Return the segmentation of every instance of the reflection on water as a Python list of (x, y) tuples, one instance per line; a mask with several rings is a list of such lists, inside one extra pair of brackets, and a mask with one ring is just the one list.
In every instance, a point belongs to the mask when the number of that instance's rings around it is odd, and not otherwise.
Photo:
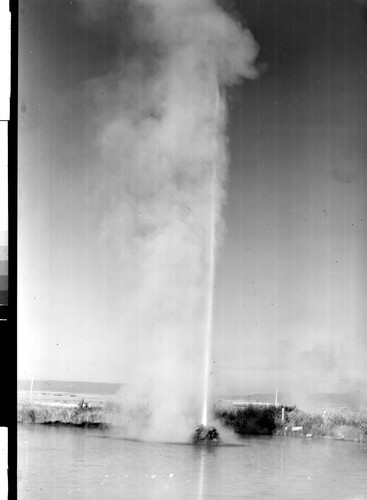
[(291, 499), (367, 499), (367, 452), (365, 444), (325, 440), (310, 440), (299, 438), (265, 437), (244, 439), (243, 446), (199, 446), (136, 442), (124, 440), (106, 430), (84, 429), (35, 425), (20, 425), (18, 433), (18, 499), (102, 499), (197, 499), (268, 498)]
[(198, 499), (201, 500), (203, 497), (203, 492), (204, 494), (203, 487), (204, 481), (205, 467), (204, 469), (205, 462), (204, 449), (202, 449), (201, 452), (200, 467), (199, 480), (198, 495)]

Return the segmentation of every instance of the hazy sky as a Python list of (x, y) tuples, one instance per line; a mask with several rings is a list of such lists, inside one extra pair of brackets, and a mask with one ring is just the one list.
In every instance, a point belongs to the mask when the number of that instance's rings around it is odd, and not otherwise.
[[(236, 393), (303, 386), (315, 391), (356, 389), (361, 381), (367, 381), (366, 289), (367, 275), (366, 255), (367, 231), (366, 194), (367, 56), (367, 3), (360, 0), (222, 0), (221, 5), (250, 30), (260, 49), (256, 63), (260, 76), (256, 79), (248, 72), (235, 86), (227, 84), (227, 148), (230, 157), (223, 214), (224, 232), (217, 265), (213, 327), (213, 378), (218, 392)], [(141, 319), (145, 308), (131, 310), (130, 296), (145, 270), (136, 266), (136, 254), (142, 249), (129, 241), (131, 230), (115, 213), (129, 214), (131, 222), (144, 216), (144, 205), (119, 196), (121, 177), (130, 175), (124, 165), (124, 154), (132, 163), (133, 153), (122, 150), (117, 153), (117, 141), (111, 139), (121, 101), (132, 117), (128, 96), (138, 96), (142, 108), (148, 105), (151, 91), (158, 100), (164, 86), (151, 88), (145, 82), (153, 52), (147, 33), (137, 46), (136, 31), (145, 21), (136, 5), (156, 2), (99, 2), (28, 0), (20, 2), (19, 51), (19, 292), (18, 377), (125, 382), (123, 363), (135, 364), (135, 356), (143, 356), (151, 318)], [(172, 142), (200, 151), (195, 139), (188, 141), (185, 129), (178, 126)], [(130, 71), (136, 71), (137, 88), (115, 83)], [(201, 342), (198, 331), (184, 350), (193, 347), (191, 362), (201, 364), (194, 345)], [(194, 294), (189, 293), (182, 311), (196, 306)], [(172, 235), (170, 253), (186, 243)], [(139, 333), (127, 330), (133, 318), (141, 323)], [(131, 70), (137, 54), (144, 66)], [(197, 276), (194, 259), (187, 276)], [(149, 234), (149, 220), (138, 229)], [(249, 60), (257, 52), (249, 41)], [(182, 31), (191, 18), (182, 15)], [(159, 273), (151, 275), (151, 285), (159, 281)], [(139, 187), (151, 183), (139, 176)], [(186, 271), (172, 261), (177, 273)], [(176, 115), (178, 120), (185, 127), (185, 117)], [(239, 49), (235, 43), (229, 52)], [(122, 155), (117, 169), (117, 155)]]

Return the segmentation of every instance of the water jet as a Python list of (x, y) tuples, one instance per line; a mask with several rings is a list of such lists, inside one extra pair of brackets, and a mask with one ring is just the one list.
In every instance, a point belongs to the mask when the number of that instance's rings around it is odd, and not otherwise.
[[(218, 207), (218, 184), (216, 158), (212, 158), (212, 167), (210, 191), (209, 219), (208, 224), (208, 242), (207, 246), (208, 268), (208, 294), (206, 320), (205, 328), (204, 349), (204, 362), (203, 385), (203, 402), (201, 424), (196, 430), (196, 434), (200, 428), (205, 436), (208, 422), (209, 390), (210, 360), (212, 336), (213, 314), (214, 291), (215, 279), (216, 249), (216, 230)], [(219, 115), (220, 99), (219, 88), (216, 88), (215, 113), (216, 119)]]

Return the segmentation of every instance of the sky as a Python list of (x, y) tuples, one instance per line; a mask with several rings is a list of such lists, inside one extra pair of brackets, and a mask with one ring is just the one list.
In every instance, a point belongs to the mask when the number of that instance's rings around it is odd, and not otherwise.
[[(198, 386), (203, 359), (208, 271), (206, 234), (211, 209), (215, 210), (217, 237), (210, 380), (218, 395), (280, 390), (319, 392), (361, 390), (367, 383), (366, 289), (367, 197), (366, 145), (367, 105), (367, 2), (348, 0), (239, 0), (167, 2), (163, 0), (99, 1), (26, 0), (19, 3), (19, 127), (18, 378), (126, 382), (144, 378), (161, 383), (180, 365), (172, 384)], [(209, 187), (209, 173), (214, 164), (219, 175), (214, 196)]]

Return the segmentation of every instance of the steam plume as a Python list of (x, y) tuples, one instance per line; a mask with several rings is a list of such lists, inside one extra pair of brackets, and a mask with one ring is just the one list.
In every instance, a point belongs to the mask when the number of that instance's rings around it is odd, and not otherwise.
[(93, 83), (94, 88), (109, 97), (104, 102), (98, 139), (105, 171), (105, 210), (101, 243), (115, 252), (123, 267), (112, 279), (119, 290), (115, 298), (118, 308), (118, 321), (121, 338), (121, 379), (139, 389), (137, 396), (140, 401), (146, 399), (151, 416), (149, 429), (141, 437), (153, 437), (168, 440), (187, 439), (200, 418), (202, 398), (202, 384), (208, 301), (208, 277), (210, 270), (210, 249), (221, 236), (221, 207), (225, 197), (225, 182), (228, 165), (226, 145), (226, 104), (223, 89), (243, 78), (254, 78), (258, 75), (253, 64), (259, 49), (250, 32), (229, 16), (211, 0), (137, 0), (129, 6), (133, 14), (132, 41), (129, 51), (122, 52), (118, 67), (106, 77)]

